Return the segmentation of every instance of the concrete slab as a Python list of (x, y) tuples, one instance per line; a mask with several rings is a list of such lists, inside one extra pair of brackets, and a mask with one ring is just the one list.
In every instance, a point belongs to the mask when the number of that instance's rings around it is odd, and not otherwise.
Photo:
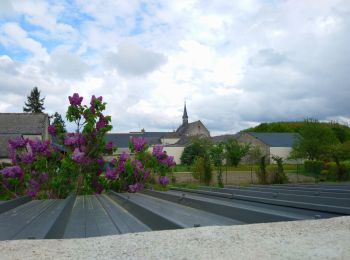
[(0, 242), (0, 259), (270, 259), (350, 259), (350, 217), (340, 217), (328, 219), (271, 223), (233, 226), (219, 226), (203, 227), (177, 230), (157, 231), (91, 238), (79, 239), (51, 240), (16, 240)]

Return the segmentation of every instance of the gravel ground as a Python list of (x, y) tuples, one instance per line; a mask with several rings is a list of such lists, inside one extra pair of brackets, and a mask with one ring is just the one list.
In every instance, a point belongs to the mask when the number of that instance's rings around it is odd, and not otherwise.
[(350, 259), (350, 217), (339, 217), (334, 219), (298, 221), (234, 226), (225, 226), (203, 227), (179, 230), (159, 231), (81, 239), (51, 240), (17, 240), (0, 242), (0, 259), (260, 259)]

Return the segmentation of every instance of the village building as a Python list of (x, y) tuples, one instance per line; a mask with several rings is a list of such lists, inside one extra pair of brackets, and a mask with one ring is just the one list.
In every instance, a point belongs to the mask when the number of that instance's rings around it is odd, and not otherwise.
[(182, 119), (182, 124), (178, 127), (176, 131), (168, 132), (148, 132), (143, 129), (139, 132), (119, 133), (110, 133), (106, 134), (105, 138), (107, 142), (112, 141), (114, 146), (118, 147), (117, 153), (127, 152), (128, 154), (129, 150), (128, 148), (129, 140), (133, 137), (141, 137), (145, 139), (150, 146), (150, 151), (152, 150), (152, 146), (157, 145), (162, 145), (167, 154), (173, 156), (176, 163), (179, 164), (181, 155), (186, 145), (190, 142), (190, 138), (193, 136), (199, 136), (210, 137), (210, 132), (206, 127), (200, 120), (193, 122), (189, 123), (188, 118), (187, 109), (185, 103)]
[(27, 138), (31, 140), (39, 139), (41, 140), (45, 140), (49, 139), (48, 128), (49, 122), (48, 115), (43, 113), (0, 113), (0, 162), (11, 162), (8, 158), (8, 151), (7, 149), (9, 140), (22, 136), (23, 138)]

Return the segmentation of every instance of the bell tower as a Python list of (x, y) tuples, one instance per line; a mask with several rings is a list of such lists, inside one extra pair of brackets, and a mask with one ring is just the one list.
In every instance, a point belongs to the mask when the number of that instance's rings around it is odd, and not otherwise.
[(185, 100), (184, 109), (183, 116), (182, 117), (183, 123), (181, 124), (186, 125), (188, 124), (188, 118), (186, 106), (186, 102)]

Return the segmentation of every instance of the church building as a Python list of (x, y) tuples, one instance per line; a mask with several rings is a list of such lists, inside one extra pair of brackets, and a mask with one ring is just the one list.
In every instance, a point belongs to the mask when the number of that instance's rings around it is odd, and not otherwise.
[(179, 164), (181, 155), (185, 147), (190, 141), (190, 136), (201, 136), (210, 137), (210, 132), (200, 120), (194, 122), (188, 123), (188, 117), (186, 104), (185, 102), (184, 109), (182, 119), (182, 124), (178, 127), (176, 131), (170, 132), (148, 132), (143, 129), (139, 132), (119, 133), (108, 133), (105, 138), (107, 142), (112, 141), (114, 146), (118, 147), (118, 153), (129, 152), (128, 146), (129, 140), (133, 137), (140, 137), (145, 138), (150, 147), (154, 145), (162, 145), (167, 154), (173, 156), (176, 163)]

